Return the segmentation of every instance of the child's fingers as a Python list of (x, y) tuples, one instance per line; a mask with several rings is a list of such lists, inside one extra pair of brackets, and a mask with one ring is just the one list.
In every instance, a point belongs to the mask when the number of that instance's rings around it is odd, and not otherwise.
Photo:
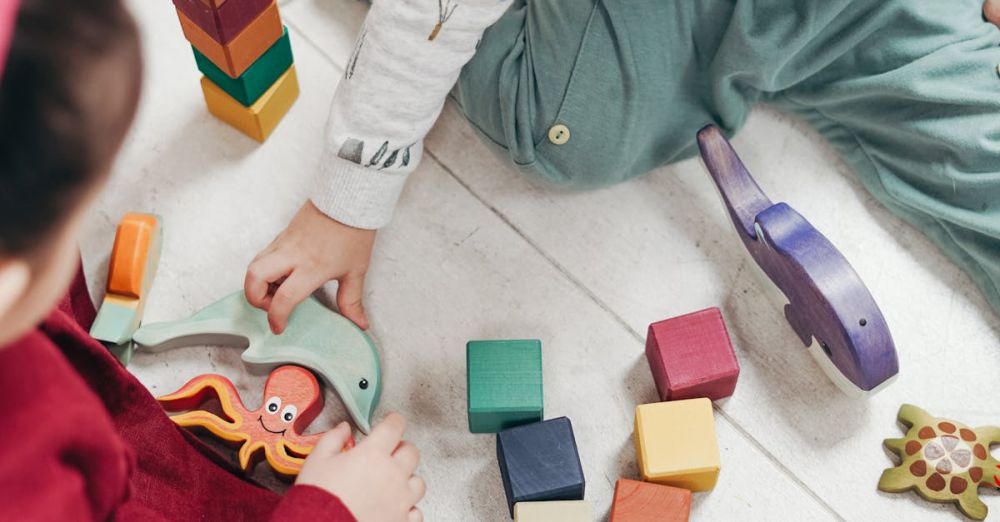
[(317, 442), (310, 455), (319, 455), (325, 457), (332, 456), (340, 453), (351, 438), (351, 430), (350, 425), (346, 422), (342, 422), (333, 429), (325, 433)]
[(420, 457), (418, 449), (412, 444), (406, 441), (401, 442), (393, 455), (394, 459), (407, 476), (412, 475), (418, 466)]
[(268, 309), (268, 321), (272, 331), (276, 334), (282, 333), (287, 324), (288, 317), (297, 305), (301, 302), (320, 286), (322, 285), (322, 281), (317, 282), (299, 270), (292, 272), (278, 287), (270, 299), (270, 305)]
[(337, 293), (337, 303), (340, 313), (356, 324), (360, 329), (367, 330), (368, 324), (363, 305), (363, 297), (364, 275), (346, 275), (339, 280), (339, 285)]
[(412, 508), (408, 514), (408, 522), (423, 522), (424, 518), (421, 511), (416, 508)]
[(244, 290), (247, 301), (256, 308), (267, 309), (272, 301), (268, 291), (270, 283), (277, 281), (291, 272), (294, 267), (291, 261), (286, 256), (272, 255), (265, 255), (256, 259), (248, 266), (244, 283)]
[(412, 504), (418, 503), (424, 497), (426, 490), (426, 485), (423, 479), (417, 476), (412, 476), (408, 481), (408, 485), (411, 495)]
[(397, 413), (393, 412), (385, 416), (385, 418), (373, 429), (371, 433), (360, 445), (369, 446), (385, 454), (391, 454), (399, 444), (405, 430), (405, 421), (403, 417)]

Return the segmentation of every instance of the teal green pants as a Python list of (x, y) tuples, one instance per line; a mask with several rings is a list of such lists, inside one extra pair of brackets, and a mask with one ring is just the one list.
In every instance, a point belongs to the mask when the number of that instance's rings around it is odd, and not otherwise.
[(1000, 31), (981, 18), (981, 0), (516, 0), (511, 10), (485, 34), (475, 57), (465, 68), (453, 94), (466, 116), (483, 137), (521, 169), (563, 186), (594, 187), (616, 183), (696, 154), (695, 132), (706, 123), (716, 123), (731, 135), (738, 130), (757, 101), (770, 102), (807, 120), (835, 147), (877, 200), (926, 234), (973, 277), (993, 307), (1000, 313), (1000, 162)]

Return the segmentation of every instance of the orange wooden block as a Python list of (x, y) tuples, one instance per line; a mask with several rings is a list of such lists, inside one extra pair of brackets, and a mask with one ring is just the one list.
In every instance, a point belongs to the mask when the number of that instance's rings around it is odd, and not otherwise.
[(226, 44), (220, 44), (179, 10), (177, 12), (184, 36), (201, 53), (230, 77), (237, 78), (283, 35), (283, 28), (276, 0), (267, 8), (241, 32)]
[[(209, 374), (196, 377), (175, 392), (157, 399), (166, 411), (189, 411), (170, 417), (179, 426), (204, 428), (219, 438), (239, 445), (239, 464), (244, 471), (251, 470), (261, 453), (275, 471), (285, 476), (293, 476), (298, 474), (306, 457), (311, 451), (322, 434), (305, 435), (301, 434), (316, 417), (323, 407), (323, 397), (316, 377), (309, 371), (301, 367), (288, 365), (273, 370), (265, 383), (263, 404), (258, 409), (250, 410), (245, 406), (231, 381), (221, 375)], [(195, 409), (211, 398), (218, 398), (223, 415), (219, 416), (208, 411)], [(350, 438), (344, 449), (353, 448), (354, 440)]]
[(127, 213), (118, 226), (109, 265), (109, 277), (107, 287), (108, 293), (135, 298), (143, 297), (144, 289), (145, 272), (151, 244), (157, 232), (158, 223), (156, 217), (148, 214)]
[(685, 489), (625, 479), (619, 479), (616, 484), (615, 493), (610, 516), (610, 522), (688, 522), (691, 503), (691, 492)]

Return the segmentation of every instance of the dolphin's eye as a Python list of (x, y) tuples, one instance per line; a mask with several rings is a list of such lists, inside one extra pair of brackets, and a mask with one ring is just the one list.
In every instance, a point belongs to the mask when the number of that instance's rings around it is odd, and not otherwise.
[(368, 379), (362, 378), (359, 383), (359, 388), (363, 390), (365, 390), (368, 388), (369, 384), (367, 380)]
[(282, 412), (281, 417), (285, 422), (291, 422), (295, 417), (297, 413), (297, 409), (295, 405), (291, 405), (286, 406)]
[(275, 413), (280, 409), (281, 405), (281, 399), (275, 396), (269, 399), (266, 404), (266, 411), (272, 414)]

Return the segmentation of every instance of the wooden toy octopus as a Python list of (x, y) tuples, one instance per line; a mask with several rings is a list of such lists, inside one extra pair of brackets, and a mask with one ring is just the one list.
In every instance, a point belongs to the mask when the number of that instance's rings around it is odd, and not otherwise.
[[(239, 465), (245, 471), (251, 470), (262, 450), (266, 459), (274, 470), (284, 476), (298, 475), (304, 461), (322, 434), (301, 435), (323, 408), (323, 399), (317, 379), (311, 372), (299, 366), (280, 366), (271, 372), (265, 384), (263, 405), (259, 409), (250, 410), (243, 403), (233, 383), (223, 376), (211, 374), (195, 377), (176, 392), (157, 398), (166, 411), (186, 411), (170, 417), (178, 426), (204, 428), (219, 438), (239, 445)], [(220, 401), (223, 417), (207, 411), (195, 409), (214, 396)], [(353, 439), (349, 441), (345, 449), (353, 446)]]

